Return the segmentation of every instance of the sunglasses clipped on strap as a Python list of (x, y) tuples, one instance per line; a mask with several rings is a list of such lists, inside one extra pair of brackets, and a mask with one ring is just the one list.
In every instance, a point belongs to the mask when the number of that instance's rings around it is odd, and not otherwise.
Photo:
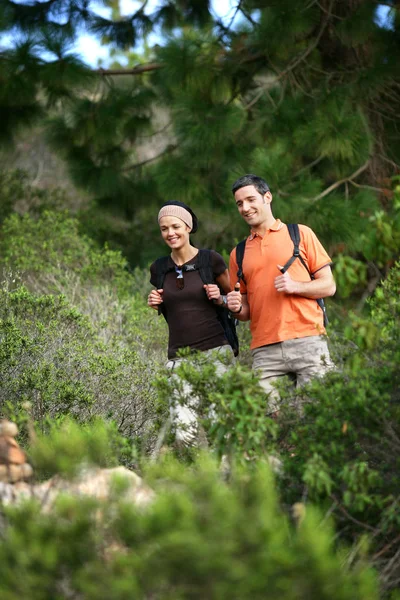
[(176, 285), (177, 289), (181, 290), (184, 289), (184, 283), (183, 272), (183, 268), (181, 267), (175, 266), (175, 270), (177, 274)]
[(183, 272), (185, 271), (189, 272), (190, 271), (195, 271), (196, 269), (196, 265), (194, 264), (191, 264), (187, 265), (183, 265), (179, 267), (179, 266), (175, 265), (175, 271), (177, 275), (176, 284), (177, 289), (181, 290), (184, 289), (184, 281)]

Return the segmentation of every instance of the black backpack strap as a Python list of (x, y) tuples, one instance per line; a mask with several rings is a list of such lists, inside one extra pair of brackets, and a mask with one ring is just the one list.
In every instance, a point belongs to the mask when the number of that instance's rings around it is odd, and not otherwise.
[(211, 255), (211, 251), (208, 249), (199, 249), (199, 255), (197, 263), (200, 276), (204, 284), (208, 284), (215, 283), (215, 279), (212, 266)]
[[(288, 224), (287, 226), (291, 239), (293, 243), (293, 255), (287, 262), (282, 269), (282, 273), (286, 272), (296, 258), (299, 258), (302, 264), (309, 274), (311, 280), (315, 279), (314, 275), (310, 271), (302, 256), (301, 256), (299, 247), (300, 243), (300, 233), (298, 224)], [(316, 299), (317, 303), (323, 311), (324, 325), (325, 327), (328, 323), (328, 319), (324, 302), (322, 298), (320, 299)]]
[[(166, 274), (174, 269), (169, 264), (169, 256), (159, 257), (155, 262), (156, 272), (156, 289), (162, 289), (163, 287)], [(163, 304), (158, 306), (158, 315), (162, 314), (167, 319), (165, 311)]]
[[(235, 356), (238, 356), (239, 352), (239, 343), (236, 331), (236, 321), (226, 309), (222, 306), (215, 305), (215, 307), (217, 318), (221, 325), (224, 331), (224, 334), (232, 349)], [(207, 249), (200, 249), (197, 263), (199, 274), (204, 284), (216, 283), (212, 265), (212, 258), (211, 251)]]
[(165, 277), (167, 273), (173, 270), (169, 265), (169, 256), (159, 257), (155, 262), (156, 272), (156, 285), (157, 289), (162, 289), (164, 283)]
[(236, 260), (238, 268), (237, 274), (238, 282), (242, 281), (245, 282), (245, 279), (243, 273), (243, 261), (245, 249), (247, 238), (237, 244), (236, 249)]
[(307, 270), (308, 271), (307, 267), (304, 262), (301, 256), (299, 247), (300, 243), (300, 234), (298, 224), (287, 224), (288, 231), (290, 236), (293, 243), (293, 253), (289, 260), (285, 264), (281, 270), (284, 274), (298, 257)]

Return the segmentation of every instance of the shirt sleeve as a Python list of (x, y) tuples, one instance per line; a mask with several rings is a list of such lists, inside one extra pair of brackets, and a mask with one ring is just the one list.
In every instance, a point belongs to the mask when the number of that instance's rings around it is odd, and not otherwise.
[(313, 274), (320, 270), (323, 267), (332, 265), (332, 260), (313, 231), (308, 227), (304, 225), (300, 225), (299, 227), (303, 241), (309, 267), (311, 273)]
[(215, 278), (219, 276), (227, 270), (227, 266), (223, 258), (220, 254), (213, 250), (211, 250), (211, 263), (213, 271), (213, 273)]
[[(231, 289), (234, 290), (236, 285), (238, 281), (237, 273), (238, 267), (236, 260), (236, 246), (232, 251), (230, 255), (229, 270)], [(240, 283), (240, 291), (242, 295), (247, 293), (246, 285), (241, 278)]]

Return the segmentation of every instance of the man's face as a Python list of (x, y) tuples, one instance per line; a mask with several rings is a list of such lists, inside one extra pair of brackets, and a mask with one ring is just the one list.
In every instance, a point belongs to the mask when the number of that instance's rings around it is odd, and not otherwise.
[(270, 211), (270, 203), (272, 199), (271, 193), (267, 192), (262, 196), (252, 184), (241, 188), (234, 193), (235, 201), (240, 214), (249, 226), (254, 228), (264, 223), (267, 218)]

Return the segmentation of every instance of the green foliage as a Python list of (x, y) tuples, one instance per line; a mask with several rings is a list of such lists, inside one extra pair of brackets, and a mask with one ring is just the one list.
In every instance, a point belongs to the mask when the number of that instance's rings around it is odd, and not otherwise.
[(150, 385), (154, 367), (148, 361), (144, 363), (139, 354), (123, 346), (117, 339), (110, 339), (106, 345), (101, 338), (101, 330), (96, 331), (90, 321), (61, 296), (46, 295), (37, 296), (20, 287), (13, 291), (1, 290), (0, 333), (2, 341), (0, 355), (1, 382), (0, 391), (1, 412), (18, 421), (23, 417), (25, 400), (32, 403), (32, 416), (44, 432), (50, 418), (61, 418), (70, 415), (83, 422), (90, 420), (97, 415), (115, 420), (120, 430), (128, 436), (151, 440), (152, 423), (155, 417), (154, 398)]
[[(177, 402), (185, 406), (196, 397), (199, 403), (198, 414), (210, 445), (220, 458), (223, 455), (234, 456), (240, 462), (258, 459), (265, 455), (266, 451), (272, 448), (276, 434), (277, 426), (273, 421), (265, 416), (266, 399), (257, 377), (253, 372), (237, 363), (232, 365), (229, 357), (226, 361), (222, 358), (202, 354), (192, 356), (186, 355), (184, 360), (174, 371), (177, 377), (165, 377), (158, 380), (159, 397), (161, 402), (166, 403)], [(221, 374), (221, 364), (218, 368), (218, 362), (226, 363)], [(187, 390), (188, 385), (191, 392), (188, 397)]]
[[(251, 473), (244, 469), (238, 470), (229, 485), (221, 481), (216, 465), (208, 459), (202, 458), (190, 470), (168, 460), (147, 475), (156, 490), (156, 497), (148, 507), (139, 509), (131, 502), (102, 503), (100, 512), (97, 503), (87, 499), (62, 498), (52, 513), (40, 515), (38, 507), (28, 504), (19, 508), (7, 509), (6, 520), (2, 526), (2, 544), (0, 550), (0, 592), (8, 600), (24, 597), (44, 600), (65, 597), (65, 593), (90, 599), (165, 598), (215, 598), (305, 600), (375, 600), (378, 596), (374, 572), (360, 562), (352, 569), (344, 570), (341, 565), (341, 555), (333, 549), (334, 534), (329, 524), (322, 524), (318, 513), (309, 507), (297, 530), (280, 511), (271, 475), (266, 465), (261, 464)], [(15, 577), (22, 569), (25, 577)]]
[[(123, 15), (117, 2), (108, 2), (109, 14), (98, 16), (91, 3), (55, 0), (50, 3), (13, 2), (5, 0), (0, 19), (0, 31), (18, 32), (23, 41), (1, 52), (0, 138), (7, 142), (22, 128), (38, 119), (45, 124), (50, 144), (66, 162), (73, 182), (92, 196), (96, 206), (108, 209), (90, 228), (97, 238), (122, 247), (134, 266), (150, 261), (156, 226), (148, 228), (148, 211), (157, 211), (161, 202), (173, 197), (190, 202), (196, 211), (204, 214), (203, 227), (214, 230), (215, 221), (223, 226), (217, 237), (204, 233), (204, 240), (219, 244), (219, 250), (232, 246), (232, 240), (242, 236), (243, 228), (228, 191), (233, 179), (245, 172), (258, 172), (270, 181), (277, 203), (277, 215), (291, 222), (304, 222), (314, 228), (322, 240), (351, 267), (348, 280), (342, 277), (343, 298), (358, 297), (363, 305), (366, 290), (373, 289), (377, 270), (384, 276), (398, 256), (399, 230), (398, 210), (391, 203), (391, 177), (398, 173), (400, 146), (396, 134), (400, 112), (398, 6), (391, 7), (391, 26), (381, 24), (379, 7), (366, 0), (345, 5), (341, 0), (335, 0), (327, 6), (298, 0), (277, 2), (240, 2), (231, 19), (216, 17), (207, 1), (162, 2), (152, 14), (146, 2), (130, 15)], [(86, 27), (110, 50), (116, 70), (90, 71), (70, 50), (82, 27)], [(123, 230), (106, 231), (104, 214), (124, 220)], [(155, 31), (167, 34), (151, 49), (148, 36)], [(144, 51), (132, 51), (142, 43)], [(53, 17), (62, 15), (62, 25)]]
[[(45, 115), (45, 108), (71, 100), (75, 95), (75, 91), (87, 86), (90, 88), (94, 80), (90, 70), (80, 59), (69, 52), (73, 37), (64, 26), (49, 23), (47, 28), (42, 29), (35, 18), (30, 22), (20, 23), (25, 35), (16, 39), (14, 48), (2, 50), (0, 54), (0, 68), (2, 83), (0, 94), (0, 109), (1, 113), (0, 140), (7, 145), (21, 128), (33, 124)], [(0, 24), (3, 31), (9, 25), (7, 17), (11, 15), (18, 18), (15, 4), (6, 0), (13, 9)], [(34, 12), (35, 6), (21, 6), (22, 16), (30, 10)], [(48, 62), (44, 61), (41, 55), (47, 52), (53, 58)], [(47, 16), (48, 7), (37, 7), (43, 16)], [(21, 78), (21, 66), (25, 72)], [(43, 103), (43, 94), (46, 100)]]
[(350, 296), (358, 286), (364, 287), (366, 285), (367, 277), (367, 265), (363, 262), (342, 254), (339, 254), (335, 260), (335, 272), (334, 274), (337, 287), (339, 293), (342, 298), (346, 298)]
[(101, 252), (90, 239), (79, 233), (79, 223), (77, 219), (70, 216), (66, 212), (44, 211), (36, 220), (28, 214), (21, 216), (13, 214), (5, 221), (2, 229), (0, 244), (3, 265), (12, 270), (25, 273), (26, 277), (36, 277), (40, 275), (62, 275), (67, 271), (79, 274), (81, 281), (107, 282), (111, 285), (122, 295), (129, 295), (131, 282), (126, 271), (127, 264), (120, 253), (106, 248)]
[(79, 474), (83, 466), (111, 467), (118, 465), (118, 460), (122, 455), (126, 459), (129, 453), (127, 446), (127, 439), (122, 437), (118, 432), (115, 423), (108, 423), (96, 418), (92, 423), (79, 426), (77, 423), (67, 418), (51, 422), (47, 432), (36, 436), (29, 449), (29, 455), (35, 470), (36, 477), (41, 478), (41, 474), (45, 473), (47, 477), (55, 475), (65, 478), (71, 478)]
[(132, 440), (145, 452), (150, 450), (154, 441), (154, 429), (158, 415), (151, 383), (165, 347), (165, 330), (143, 300), (144, 277), (149, 277), (138, 270), (132, 274), (127, 271), (126, 262), (119, 252), (97, 248), (93, 241), (79, 234), (79, 221), (63, 213), (45, 211), (37, 217), (12, 215), (4, 223), (1, 240), (3, 265), (7, 272), (1, 285), (0, 336), (2, 343), (0, 349), (0, 411), (20, 423), (25, 431), (24, 401), (31, 402), (33, 419), (42, 431), (46, 431), (52, 419), (62, 419), (69, 415), (84, 423), (99, 415), (116, 422), (119, 431)]
[(344, 163), (349, 166), (359, 165), (367, 160), (369, 152), (369, 139), (365, 132), (365, 123), (362, 111), (356, 109), (354, 115), (354, 104), (337, 96), (332, 98), (330, 94), (325, 101), (316, 103), (313, 107), (314, 111), (312, 115), (307, 115), (307, 121), (296, 130), (296, 140), (308, 153), (312, 148), (312, 154)]
[[(0, 140), (5, 149), (34, 122), (47, 127), (49, 143), (65, 160), (74, 183), (91, 194), (91, 208), (78, 218), (57, 211), (69, 201), (59, 191), (49, 192), (27, 184), (22, 173), (0, 174), (1, 266), (5, 269), (0, 296), (0, 411), (18, 421), (26, 434), (25, 399), (31, 402), (34, 421), (44, 433), (70, 415), (86, 424), (99, 415), (112, 420), (129, 441), (148, 451), (154, 443), (154, 428), (165, 415), (169, 398), (180, 391), (176, 383), (164, 381), (158, 405), (150, 384), (165, 353), (166, 324), (145, 306), (149, 273), (138, 269), (131, 273), (118, 250), (123, 249), (132, 266), (147, 264), (162, 252), (155, 216), (161, 202), (171, 197), (190, 202), (202, 222), (196, 243), (227, 253), (246, 232), (229, 191), (234, 178), (253, 171), (267, 178), (274, 194), (274, 213), (287, 222), (304, 222), (315, 230), (334, 259), (340, 301), (357, 307), (358, 313), (336, 310), (345, 323), (333, 336), (340, 369), (304, 391), (304, 415), (283, 408), (279, 424), (264, 417), (265, 400), (253, 375), (242, 366), (250, 362), (247, 349), (224, 377), (215, 377), (213, 364), (183, 366), (181, 376), (200, 398), (204, 426), (215, 453), (236, 455), (237, 461), (254, 467), (265, 454), (281, 454), (286, 462), (280, 483), (285, 504), (309, 497), (334, 518), (339, 536), (355, 544), (350, 552), (333, 557), (318, 521), (296, 532), (266, 507), (274, 492), (266, 485), (256, 511), (242, 501), (245, 484), (257, 475), (246, 472), (229, 488), (203, 467), (169, 477), (173, 490), (163, 495), (153, 521), (127, 507), (118, 528), (133, 540), (132, 549), (120, 533), (125, 551), (104, 559), (108, 530), (95, 530), (92, 504), (66, 502), (55, 519), (38, 517), (34, 508), (15, 515), (0, 563), (0, 589), (4, 598), (111, 597), (188, 597), (373, 598), (371, 577), (339, 571), (339, 562), (351, 566), (359, 555), (368, 552), (381, 571), (381, 587), (388, 592), (399, 582), (398, 539), (399, 357), (399, 264), (400, 226), (398, 167), (400, 163), (399, 122), (399, 7), (392, 5), (390, 28), (380, 25), (373, 2), (305, 3), (301, 0), (240, 2), (232, 22), (216, 20), (207, 1), (162, 2), (151, 15), (145, 2), (134, 14), (123, 17), (114, 1), (107, 2), (112, 15), (99, 18), (87, 2), (56, 0), (42, 3), (3, 1), (0, 8), (0, 32), (11, 32), (18, 43), (0, 52)], [(129, 68), (151, 61), (150, 67), (122, 77), (92, 71), (70, 52), (76, 36), (84, 25), (114, 50), (115, 69), (122, 68), (123, 55), (115, 52), (146, 38), (154, 27), (173, 34), (137, 58), (132, 52), (127, 58)], [(71, 430), (71, 436), (82, 453), (92, 457), (91, 441)], [(63, 437), (51, 434), (59, 453), (76, 456)], [(43, 450), (49, 472), (69, 469)], [(277, 532), (265, 534), (263, 517), (269, 514)], [(99, 433), (99, 456), (106, 456), (105, 435)], [(17, 564), (25, 575), (15, 582), (10, 573)], [(275, 535), (284, 540), (284, 550), (274, 550)], [(206, 497), (222, 503), (206, 511)], [(146, 563), (134, 552), (143, 547)], [(208, 412), (215, 405), (216, 414), (212, 424)], [(158, 581), (149, 576), (153, 571), (161, 572)], [(373, 303), (364, 302), (376, 290)]]
[(400, 438), (399, 419), (399, 403), (400, 383), (398, 366), (400, 359), (400, 319), (399, 304), (400, 282), (400, 265), (396, 264), (370, 303), (370, 320), (353, 317), (353, 326), (345, 330), (354, 350), (345, 358), (340, 371), (329, 373), (320, 384), (317, 380), (302, 392), (305, 401), (303, 418), (288, 417), (288, 443), (293, 449), (291, 457), (286, 459), (282, 491), (289, 502), (306, 493), (314, 500), (324, 504), (335, 517), (343, 536), (349, 539), (360, 539), (363, 534), (372, 532), (370, 555), (378, 562), (384, 557), (387, 567), (382, 576), (383, 588), (388, 589), (396, 586), (400, 565), (395, 553), (395, 540), (399, 537), (400, 525), (397, 508), (400, 491), (398, 475), (399, 457), (397, 450)]
[(44, 190), (30, 184), (27, 173), (18, 169), (11, 171), (0, 171), (0, 224), (13, 212), (23, 213), (29, 212), (31, 216), (37, 215), (46, 210), (59, 210), (66, 206), (67, 200), (64, 189), (58, 188), (51, 190)]
[(380, 269), (384, 269), (387, 265), (391, 265), (395, 256), (397, 259), (397, 252), (400, 242), (400, 207), (395, 204), (392, 211), (386, 213), (382, 210), (376, 211), (370, 218), (372, 230), (362, 236), (362, 242), (364, 245), (364, 255), (369, 261), (373, 261)]

